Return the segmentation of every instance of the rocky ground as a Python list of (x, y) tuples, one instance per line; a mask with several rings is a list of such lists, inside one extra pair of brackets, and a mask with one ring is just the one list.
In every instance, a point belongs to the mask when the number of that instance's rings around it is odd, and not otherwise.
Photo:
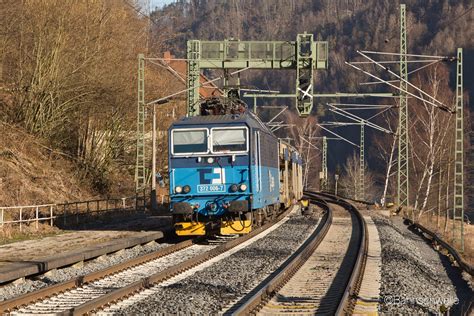
[(140, 245), (132, 248), (123, 250), (114, 254), (106, 256), (93, 260), (84, 263), (84, 267), (70, 267), (59, 269), (33, 279), (28, 279), (21, 283), (17, 284), (8, 284), (0, 287), (0, 301), (6, 300), (17, 296), (61, 282), (69, 280), (75, 277), (91, 273), (125, 261), (157, 250), (170, 245), (153, 242), (143, 246)]
[(315, 229), (320, 216), (317, 212), (310, 215), (304, 215), (296, 214), (285, 223), (264, 237), (224, 259), (178, 282), (165, 286), (155, 286), (146, 298), (127, 308), (121, 310), (118, 312), (125, 315), (132, 314), (146, 314), (158, 312), (165, 314), (192, 314), (198, 312), (205, 315), (218, 313), (243, 296), (279, 267), (284, 260), (290, 256)]
[(466, 302), (473, 298), (473, 293), (466, 282), (462, 279), (461, 274), (457, 268), (452, 267), (448, 259), (437, 252), (427, 243), (422, 236), (416, 234), (403, 224), (402, 219), (395, 217), (391, 220), (385, 217), (373, 216), (378, 229), (382, 246), (382, 259), (381, 312), (388, 314), (440, 313), (449, 309), (454, 314), (460, 313), (461, 309), (466, 306)]
[[(94, 222), (78, 227), (76, 231), (72, 231), (59, 235), (38, 239), (12, 243), (0, 246), (0, 265), (4, 265), (14, 262), (33, 261), (42, 257), (59, 254), (68, 251), (80, 250), (85, 247), (117, 239), (142, 235), (146, 232), (153, 232), (170, 226), (170, 219), (165, 216), (159, 216), (141, 212), (109, 219), (101, 222)], [(55, 270), (50, 273), (20, 282), (13, 283), (0, 286), (0, 301), (4, 300), (82, 275), (103, 269), (113, 265), (154, 251), (170, 245), (166, 243), (157, 243), (153, 242), (142, 246), (138, 246), (96, 259), (85, 262), (83, 267), (68, 267)]]

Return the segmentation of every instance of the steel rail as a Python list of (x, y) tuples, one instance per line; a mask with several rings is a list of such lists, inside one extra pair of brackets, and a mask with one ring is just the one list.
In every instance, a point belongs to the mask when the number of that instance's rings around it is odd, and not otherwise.
[(238, 238), (227, 242), (226, 243), (197, 256), (182, 262), (174, 266), (157, 273), (141, 279), (121, 288), (112, 291), (104, 295), (86, 302), (76, 307), (69, 309), (66, 313), (73, 315), (81, 315), (95, 311), (106, 305), (120, 300), (140, 291), (171, 278), (172, 277), (192, 268), (221, 254), (233, 248), (266, 230), (289, 214), (293, 208), (289, 208), (281, 214), (273, 221), (271, 221), (249, 233)]
[(328, 192), (318, 192), (317, 194), (321, 196), (324, 196), (330, 198), (337, 198), (342, 199), (346, 201), (350, 201), (371, 206), (375, 205), (375, 203), (373, 202), (369, 202), (357, 199), (351, 198), (346, 197), (341, 195), (337, 195), (337, 196), (332, 193)]
[(244, 315), (255, 314), (262, 306), (265, 303), (279, 291), (293, 276), (307, 260), (322, 241), (326, 235), (332, 223), (332, 211), (326, 203), (312, 199), (311, 200), (313, 204), (317, 204), (325, 210), (326, 212), (322, 220), (323, 224), (318, 227), (301, 247), (277, 270), (276, 275), (270, 275), (271, 279), (245, 302), (239, 306), (236, 310), (231, 312), (234, 315)]
[(360, 228), (361, 235), (357, 257), (353, 267), (353, 271), (348, 282), (335, 315), (348, 314), (352, 314), (356, 300), (355, 299), (362, 283), (367, 259), (368, 249), (368, 228), (362, 215), (355, 206), (348, 202), (339, 198), (335, 197), (336, 201), (335, 203), (348, 209), (354, 213), (358, 219), (359, 228)]
[(471, 265), (464, 260), (457, 251), (457, 250), (442, 239), (435, 233), (430, 230), (419, 223), (415, 222), (408, 218), (404, 218), (410, 226), (413, 226), (424, 233), (428, 235), (437, 242), (444, 248), (445, 248), (458, 264), (461, 269), (466, 272), (472, 276), (474, 276), (474, 266)]
[(177, 251), (192, 246), (196, 239), (192, 240), (187, 240), (179, 243), (136, 258), (131, 259), (113, 266), (82, 276), (76, 277), (70, 280), (63, 282), (35, 291), (21, 295), (21, 296), (0, 302), (0, 315), (8, 313), (13, 309), (26, 305), (31, 304), (39, 300), (44, 299), (63, 292), (86, 284), (133, 267), (170, 254)]
[[(362, 216), (354, 206), (348, 202), (332, 195), (326, 193), (320, 194), (315, 192), (305, 191), (304, 194), (311, 199), (313, 203), (322, 203), (323, 208), (330, 210), (326, 203), (331, 203), (339, 205), (347, 209), (356, 215), (357, 220), (359, 224), (360, 234), (357, 256), (354, 262), (351, 270), (352, 272), (341, 296), (337, 310), (335, 315), (346, 314), (350, 314), (354, 307), (356, 295), (360, 289), (366, 263), (368, 247), (368, 234), (366, 225)], [(314, 232), (310, 238), (315, 238), (311, 241), (307, 241), (300, 249), (306, 248), (303, 253), (294, 255), (290, 258), (291, 262), (284, 263), (284, 267), (268, 282), (236, 310), (231, 312), (234, 315), (241, 315), (256, 314), (263, 306), (267, 302), (286, 284), (316, 249), (323, 239), (329, 228), (328, 222), (325, 222), (322, 232), (315, 237)], [(331, 217), (332, 223), (332, 214), (326, 213), (326, 215)]]
[[(324, 192), (325, 193), (317, 192), (311, 192), (310, 194), (321, 196), (329, 202), (337, 204), (349, 210), (355, 214), (358, 220), (361, 235), (357, 257), (354, 264), (350, 278), (347, 284), (335, 315), (347, 314), (352, 314), (356, 297), (361, 285), (364, 274), (368, 250), (368, 229), (362, 215), (355, 206), (348, 202), (348, 199), (343, 199), (337, 196)], [(363, 202), (356, 200), (352, 200), (358, 202)], [(366, 202), (363, 204), (370, 204)]]

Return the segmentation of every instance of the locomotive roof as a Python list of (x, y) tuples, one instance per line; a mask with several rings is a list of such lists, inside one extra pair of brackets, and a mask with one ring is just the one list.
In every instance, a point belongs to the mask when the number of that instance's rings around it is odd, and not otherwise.
[(245, 113), (239, 114), (213, 115), (186, 117), (180, 120), (173, 123), (171, 127), (188, 126), (196, 125), (217, 124), (226, 124), (233, 125), (236, 123), (246, 123), (249, 127), (254, 128), (262, 129), (268, 132), (270, 132), (266, 126), (266, 125), (261, 122), (260, 119), (250, 112)]

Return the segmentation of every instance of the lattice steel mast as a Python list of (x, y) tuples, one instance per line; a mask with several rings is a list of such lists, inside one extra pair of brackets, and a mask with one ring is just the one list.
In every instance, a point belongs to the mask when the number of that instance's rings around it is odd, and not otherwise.
[(322, 185), (321, 191), (327, 191), (328, 189), (328, 176), (327, 157), (327, 140), (325, 136), (323, 138), (323, 144), (322, 149), (323, 147), (322, 154)]
[(138, 96), (137, 111), (137, 143), (136, 162), (135, 179), (136, 187), (136, 191), (140, 191), (144, 189), (146, 184), (145, 159), (145, 141), (144, 137), (145, 131), (145, 80), (144, 76), (145, 68), (145, 58), (143, 54), (138, 54), (138, 91), (137, 98)]
[(400, 7), (400, 78), (401, 76), (400, 85), (400, 97), (399, 120), (399, 135), (398, 158), (398, 205), (407, 207), (409, 204), (409, 161), (408, 126), (408, 109), (407, 96), (406, 92), (408, 88), (407, 82), (408, 78), (407, 65), (407, 55), (406, 20), (406, 8), (405, 4), (401, 4)]
[(464, 190), (463, 163), (464, 147), (463, 112), (463, 76), (462, 61), (463, 57), (462, 48), (458, 48), (457, 53), (456, 82), (456, 104), (455, 137), (455, 151), (454, 182), (454, 197), (453, 220), (453, 240), (460, 242), (460, 247), (461, 251), (464, 251)]
[(199, 97), (200, 75), (200, 66), (201, 46), (199, 40), (191, 40), (187, 42), (187, 79), (186, 83), (187, 93), (187, 116), (193, 116), (200, 115), (199, 110)]
[(365, 137), (364, 124), (363, 121), (360, 125), (360, 143), (359, 147), (360, 151), (359, 162), (359, 179), (357, 188), (356, 199), (363, 200), (365, 200)]

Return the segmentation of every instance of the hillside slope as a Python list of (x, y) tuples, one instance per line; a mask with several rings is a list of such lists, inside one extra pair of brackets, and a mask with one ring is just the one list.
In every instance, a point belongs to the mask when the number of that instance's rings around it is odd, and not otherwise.
[(78, 176), (74, 172), (74, 165), (64, 155), (49, 149), (36, 138), (19, 128), (0, 122), (0, 169), (0, 206), (30, 205), (35, 204), (70, 201), (90, 199), (97, 196), (91, 191), (87, 190), (85, 186), (78, 180)]

